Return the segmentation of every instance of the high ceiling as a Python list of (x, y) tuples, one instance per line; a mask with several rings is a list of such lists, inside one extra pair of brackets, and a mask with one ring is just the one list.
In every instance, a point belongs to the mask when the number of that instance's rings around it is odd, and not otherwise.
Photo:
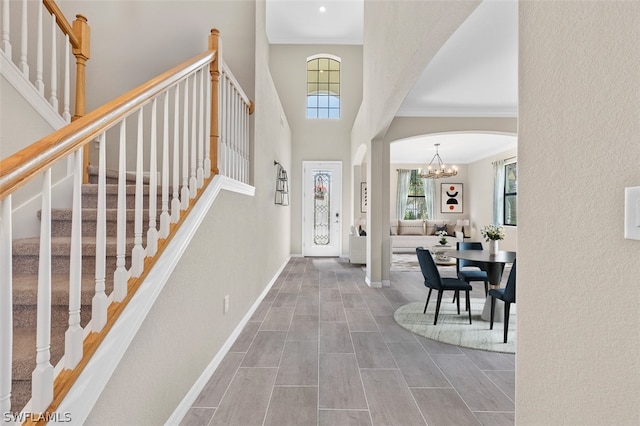
[[(425, 69), (421, 77), (407, 97), (396, 115), (400, 116), (495, 117), (517, 117), (517, 21), (517, 0), (484, 0), (450, 38)], [(364, 5), (363, 0), (267, 0), (267, 34), (271, 44), (362, 44)], [(515, 147), (517, 138), (505, 136), (491, 138), (487, 135), (468, 133), (452, 139), (449, 135), (434, 135), (395, 142), (391, 147), (392, 162), (428, 162), (433, 155), (433, 142), (441, 143), (440, 151), (445, 161), (463, 164)]]

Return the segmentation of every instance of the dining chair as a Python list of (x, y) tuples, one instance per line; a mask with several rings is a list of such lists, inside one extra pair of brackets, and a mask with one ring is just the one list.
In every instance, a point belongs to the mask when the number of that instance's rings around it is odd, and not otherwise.
[(504, 316), (504, 343), (507, 343), (510, 308), (511, 303), (516, 303), (516, 262), (514, 261), (505, 287), (503, 288), (493, 289), (489, 291), (489, 296), (491, 296), (491, 304), (490, 327), (491, 331), (493, 329), (495, 306), (496, 299), (500, 299), (505, 303)]
[[(457, 259), (456, 268), (457, 277), (462, 280), (470, 284), (473, 281), (484, 281), (485, 297), (488, 297), (488, 287), (489, 283), (487, 273), (484, 269), (485, 267), (484, 263), (481, 262), (463, 259)], [(457, 250), (483, 250), (482, 242), (458, 242), (456, 246)], [(479, 269), (462, 269), (468, 267), (474, 267)]]
[[(437, 323), (442, 297), (443, 291), (453, 291), (459, 294), (460, 291), (464, 291), (466, 296), (466, 308), (469, 313), (469, 323), (472, 324), (470, 304), (470, 293), (472, 286), (468, 283), (456, 278), (441, 278), (439, 272), (430, 252), (422, 247), (417, 247), (416, 252), (420, 266), (424, 279), (424, 284), (429, 290), (423, 313), (426, 313), (432, 290), (438, 291), (434, 323), (435, 326)], [(457, 301), (457, 313), (460, 314), (460, 301), (458, 296)]]

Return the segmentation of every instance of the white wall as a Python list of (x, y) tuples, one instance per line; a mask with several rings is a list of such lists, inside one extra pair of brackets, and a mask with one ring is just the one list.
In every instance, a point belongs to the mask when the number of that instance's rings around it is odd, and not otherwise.
[[(511, 150), (503, 153), (497, 154), (472, 163), (468, 165), (468, 180), (473, 183), (470, 186), (469, 199), (471, 226), (471, 241), (482, 241), (483, 237), (480, 233), (481, 227), (494, 223), (493, 214), (494, 172), (492, 162), (511, 158), (517, 156), (517, 150)], [(504, 226), (506, 238), (500, 242), (500, 250), (517, 251), (518, 233), (518, 226)], [(525, 195), (519, 192), (518, 196), (519, 200)]]
[(54, 128), (34, 110), (19, 92), (2, 76), (0, 77), (0, 159), (6, 158), (52, 132)]
[[(362, 99), (362, 46), (286, 45), (272, 45), (270, 49), (270, 67), (279, 94), (282, 100), (292, 131), (292, 164), (288, 170), (290, 179), (292, 227), (291, 232), (291, 241), (292, 253), (298, 254), (302, 253), (302, 186), (302, 161), (342, 160), (343, 198), (342, 245), (344, 254), (348, 253), (348, 235), (350, 228), (349, 214), (350, 210), (352, 172), (350, 157), (350, 133), (358, 107)], [(341, 57), (341, 118), (337, 120), (314, 120), (306, 118), (306, 57), (321, 53), (327, 53)]]
[(640, 48), (640, 2), (527, 2), (519, 2), (519, 144), (518, 153), (520, 204), (518, 255), (518, 327), (516, 381), (516, 424), (521, 425), (637, 425), (640, 421), (640, 316), (638, 312), (640, 297), (640, 241), (625, 240), (623, 236), (624, 187), (640, 185)]
[[(284, 114), (268, 70), (268, 48), (264, 31), (264, 2), (256, 2), (255, 18), (253, 10), (239, 25), (256, 29), (255, 76), (255, 172), (256, 188), (254, 198), (226, 192), (220, 194), (162, 293), (159, 297), (87, 420), (88, 424), (163, 424), (215, 355), (283, 263), (288, 259), (290, 251), (290, 209), (273, 204), (275, 173), (272, 159), (277, 158), (287, 167), (291, 160), (291, 134), (285, 117), (282, 126), (279, 118)], [(230, 311), (225, 315), (221, 314), (224, 295), (230, 295)]]

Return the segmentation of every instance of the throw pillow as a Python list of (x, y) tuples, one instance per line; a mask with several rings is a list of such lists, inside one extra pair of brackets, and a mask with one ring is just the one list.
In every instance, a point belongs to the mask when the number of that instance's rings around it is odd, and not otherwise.
[(446, 223), (444, 223), (440, 225), (436, 224), (434, 227), (434, 235), (436, 235), (441, 231), (447, 232), (447, 227)]

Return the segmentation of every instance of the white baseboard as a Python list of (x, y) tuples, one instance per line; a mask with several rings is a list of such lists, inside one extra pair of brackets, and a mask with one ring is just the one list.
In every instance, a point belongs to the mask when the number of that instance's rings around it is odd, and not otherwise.
[(274, 276), (237, 326), (221, 348), (191, 388), (166, 422), (165, 425), (175, 425), (180, 423), (204, 388), (242, 331), (254, 313), (286, 266), (292, 255), (285, 260)]

